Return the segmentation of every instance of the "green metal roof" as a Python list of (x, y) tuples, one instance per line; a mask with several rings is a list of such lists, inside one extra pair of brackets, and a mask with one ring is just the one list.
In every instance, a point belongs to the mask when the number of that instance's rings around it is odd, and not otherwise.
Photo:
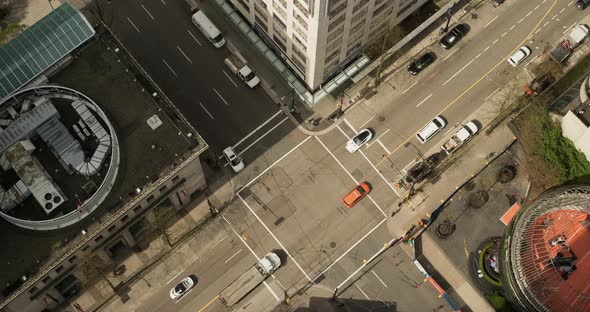
[(0, 98), (6, 97), (33, 79), (90, 38), (94, 36), (95, 32), (84, 16), (78, 11), (72, 7), (68, 3), (64, 3), (22, 33), (0, 48)]

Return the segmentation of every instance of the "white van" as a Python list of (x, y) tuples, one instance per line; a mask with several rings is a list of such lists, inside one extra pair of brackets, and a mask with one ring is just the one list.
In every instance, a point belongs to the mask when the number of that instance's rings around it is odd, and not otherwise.
[(192, 16), (192, 21), (195, 26), (199, 29), (216, 48), (220, 48), (224, 46), (225, 40), (223, 36), (216, 26), (211, 22), (201, 10), (197, 10)]
[(423, 144), (430, 140), (436, 134), (443, 128), (447, 125), (445, 121), (441, 116), (438, 116), (428, 123), (421, 129), (420, 129), (416, 135), (416, 138)]

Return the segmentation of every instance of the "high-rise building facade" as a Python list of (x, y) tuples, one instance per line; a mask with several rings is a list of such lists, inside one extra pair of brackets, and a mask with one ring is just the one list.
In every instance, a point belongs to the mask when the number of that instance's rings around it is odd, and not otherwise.
[(429, 0), (229, 0), (267, 44), (285, 61), (307, 86), (311, 90), (316, 90), (349, 63), (360, 55), (364, 46), (373, 40), (386, 29), (385, 25), (398, 23)]

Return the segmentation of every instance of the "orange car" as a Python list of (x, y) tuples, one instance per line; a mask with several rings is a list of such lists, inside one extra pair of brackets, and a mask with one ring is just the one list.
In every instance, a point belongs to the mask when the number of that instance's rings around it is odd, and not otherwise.
[(363, 198), (370, 192), (370, 188), (368, 184), (366, 182), (362, 182), (354, 189), (343, 198), (342, 201), (347, 207), (347, 208), (351, 208)]

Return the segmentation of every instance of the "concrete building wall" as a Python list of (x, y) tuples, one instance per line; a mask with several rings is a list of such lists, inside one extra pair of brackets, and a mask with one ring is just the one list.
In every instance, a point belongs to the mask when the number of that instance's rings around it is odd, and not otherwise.
[(571, 111), (568, 111), (561, 121), (561, 125), (563, 136), (571, 140), (578, 149), (583, 153), (584, 153), (587, 159), (590, 160), (590, 130), (579, 118), (576, 114)]
[(359, 56), (363, 47), (381, 34), (388, 24), (397, 24), (429, 0), (229, 0), (250, 24), (259, 26), (267, 37), (276, 45), (275, 51), (307, 85), (309, 89), (314, 90), (338, 72), (352, 60)]
[[(190, 201), (193, 193), (198, 192), (206, 187), (206, 181), (198, 155), (194, 155), (180, 169), (155, 182), (152, 189), (144, 194), (139, 194), (143, 198), (133, 205), (127, 205), (120, 207), (126, 211), (113, 219), (107, 221), (99, 227), (100, 230), (93, 232), (88, 231), (85, 243), (67, 257), (56, 263), (49, 269), (31, 278), (36, 280), (2, 310), (8, 312), (39, 312), (46, 308), (54, 308), (66, 300), (63, 292), (80, 286), (80, 282), (67, 276), (73, 276), (77, 261), (86, 254), (90, 252), (109, 261), (113, 255), (108, 249), (118, 242), (122, 242), (127, 247), (134, 247), (137, 241), (129, 231), (130, 226), (141, 219), (143, 215), (161, 201), (168, 200), (178, 209)], [(60, 282), (63, 289), (57, 289)], [(67, 283), (61, 283), (65, 279)]]

